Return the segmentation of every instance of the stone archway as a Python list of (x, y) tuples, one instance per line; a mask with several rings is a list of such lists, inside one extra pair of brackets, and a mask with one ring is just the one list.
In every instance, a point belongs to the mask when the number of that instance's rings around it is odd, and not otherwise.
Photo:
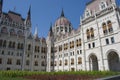
[(97, 56), (92, 54), (91, 56), (90, 54), (89, 61), (89, 66), (91, 71), (98, 71), (99, 70), (98, 65), (98, 61)]
[(108, 61), (109, 69), (111, 71), (120, 71), (120, 65), (119, 56), (116, 52), (112, 51), (108, 54), (107, 59), (108, 57)]

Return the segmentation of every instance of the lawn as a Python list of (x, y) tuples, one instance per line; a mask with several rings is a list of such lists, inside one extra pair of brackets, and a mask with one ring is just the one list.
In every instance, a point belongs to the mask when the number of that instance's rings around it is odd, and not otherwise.
[(69, 72), (38, 72), (24, 71), (0, 71), (0, 80), (31, 80), (29, 79), (36, 80), (62, 80), (60, 79), (65, 80), (82, 80), (80, 79), (85, 80), (90, 80), (103, 77), (111, 76), (120, 74), (120, 72), (116, 72), (104, 71), (83, 71)]

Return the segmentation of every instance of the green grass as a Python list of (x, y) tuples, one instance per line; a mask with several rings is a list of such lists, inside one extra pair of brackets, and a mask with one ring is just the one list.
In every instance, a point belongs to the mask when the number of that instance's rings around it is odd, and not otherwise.
[(0, 80), (27, 80), (22, 78), (16, 77), (0, 77)]
[(38, 72), (24, 71), (0, 71), (0, 80), (25, 80), (27, 79), (22, 79), (23, 76), (39, 75), (72, 75), (70, 74), (75, 75), (85, 75), (98, 76), (99, 75), (104, 77), (109, 76), (117, 75), (120, 74), (120, 72), (116, 72), (104, 71), (83, 71), (69, 72)]

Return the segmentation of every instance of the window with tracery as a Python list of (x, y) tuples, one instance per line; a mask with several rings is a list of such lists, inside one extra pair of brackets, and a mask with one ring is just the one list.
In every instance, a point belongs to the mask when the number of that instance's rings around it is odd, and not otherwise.
[(110, 33), (113, 32), (112, 24), (111, 21), (109, 21), (107, 22), (108, 28), (108, 30)]
[(15, 35), (16, 34), (14, 29), (11, 29), (10, 31), (10, 35)]
[(102, 26), (104, 35), (105, 35), (109, 32), (107, 32), (107, 27), (106, 23), (103, 23)]
[(7, 28), (6, 27), (2, 27), (1, 29), (1, 33), (3, 33), (7, 34), (8, 32)]

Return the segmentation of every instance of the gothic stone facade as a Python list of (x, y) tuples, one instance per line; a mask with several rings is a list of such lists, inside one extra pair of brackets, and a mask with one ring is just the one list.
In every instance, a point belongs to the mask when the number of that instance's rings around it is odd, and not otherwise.
[(116, 3), (116, 0), (93, 0), (86, 4), (86, 7), (84, 13), (82, 17), (80, 17), (80, 24), (77, 30), (73, 29), (71, 22), (65, 17), (63, 10), (60, 16), (56, 21), (54, 25), (51, 25), (47, 38), (39, 38), (38, 35), (37, 28), (34, 35), (32, 35), (30, 31), (31, 29), (31, 24), (30, 9), (29, 9), (27, 18), (23, 19), (20, 14), (10, 11), (7, 13), (2, 12), (2, 7), (3, 1), (1, 0), (0, 4), (0, 20), (1, 24), (0, 25), (0, 69), (3, 70), (10, 70), (8, 69), (17, 70), (15, 69), (20, 70), (41, 71), (76, 71), (83, 70), (87, 71), (98, 70), (102, 71), (106, 70), (115, 71), (120, 71), (120, 48), (119, 50), (120, 44), (120, 9)]

